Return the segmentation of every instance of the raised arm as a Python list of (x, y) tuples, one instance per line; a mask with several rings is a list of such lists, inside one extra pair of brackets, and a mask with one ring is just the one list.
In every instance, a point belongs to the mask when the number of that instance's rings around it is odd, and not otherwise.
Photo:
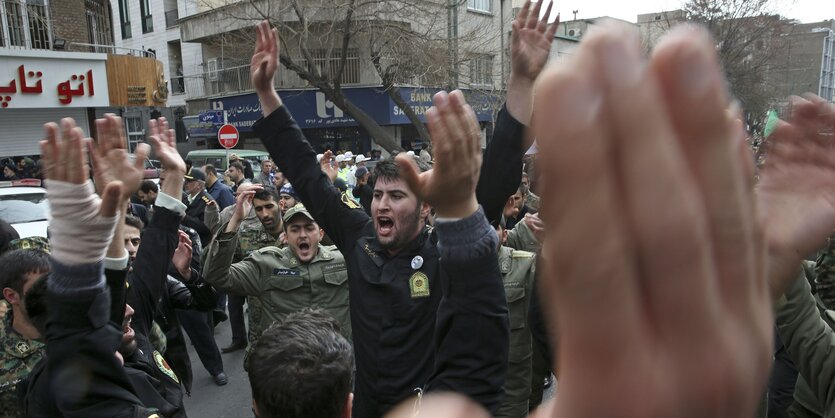
[(262, 22), (256, 26), (257, 35), (256, 48), (251, 65), (251, 79), (262, 106), (264, 117), (253, 126), (273, 159), (282, 170), (287, 179), (292, 183), (301, 200), (319, 224), (344, 254), (348, 245), (353, 245), (361, 230), (369, 221), (369, 218), (362, 209), (353, 209), (342, 203), (341, 195), (321, 170), (316, 160), (316, 154), (291, 116), (282, 103), (274, 88), (273, 79), (277, 69), (278, 55), (278, 38), (277, 31), (270, 28), (268, 22)]
[(168, 128), (166, 120), (162, 117), (159, 121), (151, 120), (149, 124), (151, 134), (150, 138), (157, 156), (166, 172), (166, 178), (155, 203), (154, 213), (151, 222), (143, 232), (141, 244), (136, 256), (130, 278), (131, 286), (128, 301), (135, 311), (133, 319), (133, 327), (137, 332), (147, 336), (160, 299), (166, 292), (168, 269), (179, 242), (178, 228), (185, 211), (185, 206), (178, 198), (181, 194), (185, 171), (185, 164), (176, 149), (174, 131)]
[[(122, 337), (121, 325), (110, 322), (110, 297), (103, 274), (103, 268), (123, 270), (127, 267), (127, 255), (121, 240), (113, 244), (114, 231), (134, 186), (138, 188), (141, 172), (134, 185), (132, 178), (135, 167), (142, 167), (147, 150), (141, 146), (137, 153), (136, 166), (132, 166), (123, 147), (103, 134), (93, 155), (96, 177), (103, 199), (97, 197), (87, 179), (86, 147), (93, 142), (82, 138), (81, 131), (70, 118), (62, 121), (63, 140), (59, 136), (56, 124), (46, 124), (47, 139), (41, 142), (41, 150), (52, 217), (51, 221), (52, 269), (47, 296), (50, 318), (47, 324), (47, 374), (41, 377), (49, 379), (56, 405), (65, 417), (81, 417), (139, 416), (145, 410), (135, 394), (116, 352)], [(89, 377), (88, 384), (77, 386), (77, 377), (81, 373)]]
[(447, 279), (441, 283), (444, 294), (438, 309), (434, 339), (435, 347), (435, 370), (427, 385), (430, 391), (458, 391), (471, 397), (494, 412), (501, 402), (507, 369), (509, 338), (508, 312), (498, 262), (498, 237), (479, 208), (475, 194), (481, 162), (478, 124), (474, 113), (459, 90), (448, 95), (444, 92), (434, 95), (434, 107), (427, 111), (426, 115), (436, 157), (433, 169), (419, 175), (413, 158), (403, 155), (397, 157), (404, 178), (418, 197), (432, 206), (437, 214), (436, 222), (441, 258), (441, 268), (445, 270)]
[(542, 18), (540, 18), (541, 6), (547, 0), (542, 0), (533, 4), (527, 0), (513, 23), (511, 38), (511, 73), (508, 81), (506, 104), (498, 114), (492, 139), (486, 149), (480, 178), (477, 189), (477, 197), (484, 210), (489, 222), (497, 221), (501, 216), (503, 207), (508, 197), (515, 193), (521, 181), (522, 169), (522, 160), (525, 152), (531, 145), (531, 141), (525, 140), (526, 126), (530, 124), (533, 98), (533, 85), (547, 62), (556, 29), (559, 24), (559, 17), (549, 25), (548, 21), (553, 4), (548, 0), (548, 5)]
[(209, 247), (204, 263), (204, 279), (218, 289), (236, 294), (258, 296), (263, 289), (259, 265), (256, 258), (248, 257), (244, 260), (233, 265), (233, 260), (238, 247), (238, 232), (241, 222), (251, 209), (251, 204), (255, 191), (248, 190), (239, 193), (237, 198), (234, 212), (228, 223), (223, 225), (220, 232)]

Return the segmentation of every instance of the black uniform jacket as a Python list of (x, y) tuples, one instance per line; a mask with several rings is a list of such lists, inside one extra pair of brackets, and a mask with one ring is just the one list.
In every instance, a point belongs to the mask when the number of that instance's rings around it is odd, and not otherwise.
[[(297, 191), (306, 207), (344, 255), (348, 269), (352, 327), (357, 372), (353, 417), (380, 417), (399, 402), (414, 394), (416, 390), (452, 390), (469, 396), (494, 412), (502, 400), (507, 365), (508, 337), (507, 309), (495, 248), (478, 253), (478, 237), (472, 237), (473, 256), (465, 263), (457, 263), (452, 259), (440, 260), (437, 235), (428, 228), (407, 248), (392, 258), (377, 243), (372, 219), (361, 209), (352, 209), (343, 203), (340, 194), (318, 167), (315, 153), (285, 108), (281, 107), (253, 126), (273, 158)], [(472, 231), (457, 231), (463, 236)]]

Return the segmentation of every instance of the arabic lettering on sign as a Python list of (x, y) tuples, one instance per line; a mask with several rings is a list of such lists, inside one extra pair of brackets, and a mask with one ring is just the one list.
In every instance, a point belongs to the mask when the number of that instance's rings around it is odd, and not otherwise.
[[(0, 66), (9, 69), (0, 72), (0, 108), (54, 107), (99, 106), (108, 104), (106, 80), (103, 61), (91, 60), (78, 60), (74, 62), (70, 60), (46, 59), (33, 59), (21, 64), (7, 61), (5, 57), (0, 57)], [(7, 82), (3, 82), (2, 77), (10, 77)], [(82, 98), (82, 103), (72, 103)]]

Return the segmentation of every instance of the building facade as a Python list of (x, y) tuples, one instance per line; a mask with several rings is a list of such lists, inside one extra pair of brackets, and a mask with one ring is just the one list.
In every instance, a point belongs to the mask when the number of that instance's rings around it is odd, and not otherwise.
[[(431, 105), (431, 95), (440, 89), (461, 88), (475, 105), (486, 142), (491, 135), (491, 123), (503, 100), (506, 78), (510, 70), (507, 48), (514, 9), (512, 0), (468, 0), (449, 7), (447, 0), (401, 1), (381, 2), (378, 10), (354, 10), (357, 28), (344, 50), (333, 29), (344, 14), (333, 2), (310, 0), (301, 2), (303, 19), (281, 2), (263, 0), (217, 5), (180, 19), (181, 42), (201, 44), (204, 71), (185, 74), (188, 115), (186, 122), (190, 140), (199, 147), (218, 148), (216, 133), (225, 112), (228, 122), (238, 127), (243, 139), (237, 147), (260, 148), (260, 142), (249, 127), (261, 114), (249, 80), (249, 63), (254, 43), (254, 24), (263, 18), (263, 10), (273, 10), (272, 21), (280, 20), (288, 27), (305, 36), (305, 43), (292, 39), (289, 30), (282, 44), (283, 51), (300, 67), (327, 74), (342, 66), (340, 82), (346, 99), (364, 111), (404, 149), (418, 150), (426, 146), (415, 127), (385, 90), (380, 68), (395, 62), (398, 69), (394, 79), (403, 100), (420, 118)], [(315, 147), (367, 152), (379, 147), (369, 133), (345, 110), (336, 105), (313, 83), (282, 65), (274, 85)]]
[(91, 134), (94, 119), (106, 112), (120, 113), (128, 106), (166, 103), (156, 82), (160, 75), (157, 61), (139, 51), (132, 51), (133, 55), (125, 55), (114, 47), (110, 4), (105, 0), (5, 0), (0, 3), (0, 127), (0, 158), (36, 156), (40, 153), (39, 142), (43, 137), (43, 123), (56, 122), (65, 117), (72, 117), (86, 134)]

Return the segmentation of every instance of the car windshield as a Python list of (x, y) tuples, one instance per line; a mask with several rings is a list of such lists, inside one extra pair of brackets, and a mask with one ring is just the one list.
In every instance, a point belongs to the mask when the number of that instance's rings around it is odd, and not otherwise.
[(11, 224), (41, 221), (47, 220), (48, 206), (46, 195), (41, 193), (0, 196), (0, 219)]

